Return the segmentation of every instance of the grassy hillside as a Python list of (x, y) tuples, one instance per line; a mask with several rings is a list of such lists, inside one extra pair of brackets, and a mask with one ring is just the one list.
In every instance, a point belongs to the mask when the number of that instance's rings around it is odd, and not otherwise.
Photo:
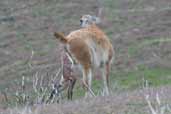
[[(109, 37), (116, 51), (115, 58), (112, 68), (110, 79), (111, 87), (113, 91), (129, 91), (129, 92), (141, 89), (147, 80), (149, 86), (154, 88), (171, 87), (171, 0), (100, 0), (72, 0), (68, 1), (64, 0), (27, 0), (29, 1), (21, 0), (1, 0), (0, 4), (0, 77), (0, 102), (5, 102), (4, 93), (7, 93), (8, 99), (10, 100), (10, 104), (0, 105), (0, 109), (4, 107), (15, 106), (15, 99), (13, 96), (21, 89), (22, 77), (25, 77), (25, 84), (28, 94), (34, 98), (32, 85), (34, 76), (37, 75), (42, 78), (44, 86), (50, 86), (51, 78), (54, 78), (60, 66), (60, 45), (53, 36), (53, 32), (58, 31), (64, 32), (66, 35), (71, 31), (79, 28), (79, 18), (84, 14), (98, 15), (99, 7), (102, 7), (102, 13), (100, 16), (103, 22), (99, 25)], [(100, 93), (102, 87), (101, 83), (101, 79), (97, 76), (93, 82), (93, 89), (97, 95)], [(84, 93), (78, 82), (74, 92), (74, 99), (80, 99), (83, 97)]]

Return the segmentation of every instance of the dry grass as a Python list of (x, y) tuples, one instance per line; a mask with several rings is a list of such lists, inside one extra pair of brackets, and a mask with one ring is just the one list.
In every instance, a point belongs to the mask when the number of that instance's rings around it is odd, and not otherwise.
[(171, 100), (170, 92), (171, 94), (171, 88), (169, 87), (163, 87), (159, 88), (151, 88), (142, 90), (138, 90), (130, 92), (127, 91), (118, 93), (118, 92), (115, 93), (111, 96), (106, 96), (108, 97), (103, 96), (87, 99), (82, 99), (71, 101), (64, 102), (59, 104), (41, 105), (30, 106), (23, 108), (8, 109), (7, 111), (1, 112), (1, 114), (6, 114), (10, 112), (11, 112), (11, 114), (58, 114), (151, 114), (150, 108), (149, 107), (145, 99), (145, 95), (149, 95), (150, 103), (151, 101), (154, 107), (155, 103), (156, 94), (158, 94), (160, 98), (162, 106), (168, 106), (166, 109), (166, 113), (163, 114), (169, 114), (171, 105), (170, 106)]

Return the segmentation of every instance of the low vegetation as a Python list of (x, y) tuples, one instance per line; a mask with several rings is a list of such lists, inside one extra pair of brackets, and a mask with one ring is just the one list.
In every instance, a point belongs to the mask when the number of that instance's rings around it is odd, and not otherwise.
[[(5, 114), (42, 114), (46, 113), (53, 114), (59, 113), (60, 114), (136, 114), (170, 114), (171, 100), (170, 102), (171, 82), (171, 39), (171, 20), (171, 2), (168, 0), (117, 0), (94, 1), (90, 0), (74, 0), (70, 1), (58, 0), (47, 1), (43, 0), (31, 0), (27, 1), (19, 0), (1, 0), (0, 3), (1, 10), (0, 11), (0, 81), (0, 113)], [(98, 14), (99, 7), (102, 7), (102, 11), (101, 15), (102, 23), (99, 25), (111, 39), (116, 52), (114, 61), (112, 68), (110, 82), (112, 94), (107, 97), (103, 96), (100, 73), (97, 73), (92, 85), (93, 85), (93, 90), (98, 97), (87, 99), (83, 99), (84, 92), (79, 81), (77, 83), (74, 92), (73, 101), (66, 101), (66, 93), (63, 93), (59, 101), (57, 96), (53, 102), (47, 104), (46, 101), (48, 98), (52, 89), (53, 80), (59, 80), (56, 77), (61, 66), (60, 61), (60, 45), (53, 36), (53, 32), (60, 31), (66, 34), (73, 30), (80, 28), (79, 19), (83, 13)]]

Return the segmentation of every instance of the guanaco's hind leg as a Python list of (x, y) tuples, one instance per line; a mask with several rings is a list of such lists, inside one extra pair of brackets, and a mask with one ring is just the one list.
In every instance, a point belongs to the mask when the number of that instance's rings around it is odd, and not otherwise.
[(95, 95), (91, 88), (92, 77), (92, 73), (91, 69), (84, 69), (83, 72), (83, 85), (86, 91), (85, 95), (86, 99), (88, 97), (96, 96)]
[(102, 74), (104, 87), (104, 93), (107, 95), (109, 95), (109, 78), (110, 68), (110, 64), (108, 61), (102, 69)]
[(71, 80), (69, 80), (68, 95), (68, 99), (71, 100), (72, 100), (73, 93), (73, 89), (76, 82), (76, 79), (74, 78)]

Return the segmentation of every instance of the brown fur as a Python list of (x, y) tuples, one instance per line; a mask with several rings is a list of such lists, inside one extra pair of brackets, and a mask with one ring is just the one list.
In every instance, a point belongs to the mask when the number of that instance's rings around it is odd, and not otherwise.
[(91, 64), (90, 59), (90, 54), (88, 45), (84, 42), (88, 40), (94, 40), (92, 41), (96, 42), (97, 46), (107, 50), (109, 53), (109, 60), (111, 60), (113, 56), (113, 47), (110, 42), (106, 35), (95, 25), (92, 25), (86, 28), (83, 28), (79, 30), (72, 32), (66, 37), (61, 33), (55, 32), (54, 36), (62, 42), (63, 43), (67, 43), (65, 44), (69, 45), (69, 49), (72, 55), (73, 54), (77, 60), (75, 61), (79, 61), (81, 63), (87, 64)]
[(55, 31), (54, 36), (60, 40), (61, 42), (66, 43), (67, 43), (67, 39), (63, 36), (65, 35), (61, 33), (56, 33)]
[(88, 87), (87, 92), (92, 83), (90, 82), (88, 82), (88, 75), (91, 75), (90, 72), (92, 72), (92, 68), (95, 67), (104, 67), (104, 65), (106, 66), (105, 71), (106, 69), (106, 77), (107, 87), (109, 84), (108, 85), (109, 81), (108, 75), (110, 70), (110, 65), (112, 60), (113, 54), (113, 47), (108, 38), (104, 33), (104, 32), (99, 29), (95, 24), (93, 24), (89, 26), (72, 32), (67, 36), (66, 37), (62, 34), (57, 32), (54, 34), (57, 39), (58, 39), (67, 46), (67, 49), (70, 54), (74, 60), (75, 61), (82, 66), (83, 74), (83, 83)]

